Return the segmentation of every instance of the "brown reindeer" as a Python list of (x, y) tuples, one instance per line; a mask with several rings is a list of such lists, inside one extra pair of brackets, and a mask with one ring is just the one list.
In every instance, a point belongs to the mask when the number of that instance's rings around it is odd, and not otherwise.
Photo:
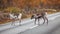
[(34, 17), (35, 21), (35, 25), (37, 20), (38, 20), (38, 25), (40, 25), (39, 22), (40, 20), (39, 19), (43, 18), (44, 21), (43, 24), (45, 23), (45, 20), (47, 20), (47, 25), (48, 23), (48, 18), (46, 16), (46, 12), (43, 12), (43, 11), (38, 14), (35, 14), (31, 16), (31, 19), (33, 19)]

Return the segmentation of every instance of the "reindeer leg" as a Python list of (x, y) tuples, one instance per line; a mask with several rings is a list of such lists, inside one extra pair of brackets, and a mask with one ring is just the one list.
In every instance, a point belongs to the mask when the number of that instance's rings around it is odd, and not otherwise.
[(38, 25), (40, 25), (39, 18), (38, 20)]
[(48, 19), (49, 18), (45, 17), (47, 21), (47, 25), (48, 23)]
[(43, 23), (44, 25), (45, 21), (45, 17), (43, 17), (44, 22)]
[(37, 21), (36, 17), (35, 20), (34, 24), (36, 25), (36, 19)]
[(14, 22), (15, 22), (13, 18), (11, 25), (14, 25), (15, 26)]
[(13, 25), (13, 22), (10, 24)]
[(21, 26), (21, 18), (19, 21), (19, 25)]

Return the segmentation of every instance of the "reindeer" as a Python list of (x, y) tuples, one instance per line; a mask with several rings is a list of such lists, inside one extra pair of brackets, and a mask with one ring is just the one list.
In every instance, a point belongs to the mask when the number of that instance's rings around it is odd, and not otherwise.
[(37, 19), (38, 21), (38, 25), (41, 25), (39, 23), (39, 19), (43, 18), (44, 21), (43, 24), (45, 23), (45, 20), (47, 20), (47, 25), (48, 23), (48, 18), (46, 17), (47, 13), (45, 12), (40, 12), (39, 14), (35, 14), (31, 16), (31, 19), (33, 19), (34, 17), (35, 21), (34, 23), (36, 24)]
[(10, 14), (10, 19), (14, 20), (12, 22), (12, 24), (16, 25), (13, 23), (17, 20), (19, 20), (20, 25), (21, 25), (21, 21), (22, 15), (21, 13), (17, 14), (11, 14), (10, 12), (9, 16)]

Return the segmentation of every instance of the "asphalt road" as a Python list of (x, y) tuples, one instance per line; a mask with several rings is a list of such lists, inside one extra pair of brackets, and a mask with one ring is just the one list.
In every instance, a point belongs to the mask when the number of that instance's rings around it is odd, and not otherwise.
[(17, 33), (20, 34), (60, 34), (60, 17), (57, 17), (56, 19), (49, 21), (49, 24), (47, 25), (42, 25), (29, 30), (23, 32)]
[(52, 34), (60, 34), (60, 28), (58, 28), (53, 32), (50, 33)]

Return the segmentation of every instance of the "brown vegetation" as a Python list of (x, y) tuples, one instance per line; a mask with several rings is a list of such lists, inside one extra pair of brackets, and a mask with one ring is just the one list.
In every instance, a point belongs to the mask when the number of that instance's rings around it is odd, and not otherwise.
[(28, 6), (29, 8), (40, 7), (38, 6), (42, 7), (47, 8), (45, 7), (52, 8), (57, 8), (55, 7), (59, 8), (60, 6), (60, 0), (0, 0), (0, 7), (4, 8), (13, 6), (14, 7), (24, 8)]
[[(60, 10), (60, 0), (0, 0), (0, 8), (1, 12), (5, 13), (12, 12), (13, 13), (17, 13), (21, 12), (23, 14), (22, 19), (26, 18), (31, 17), (31, 15), (35, 13), (39, 13), (41, 11), (35, 11), (37, 10), (45, 8), (46, 9), (56, 9), (60, 11), (59, 8)], [(12, 20), (8, 19), (10, 18), (7, 19), (6, 17), (3, 17), (2, 20), (0, 16), (0, 24), (6, 23)], [(47, 14), (55, 13), (55, 11), (49, 11), (51, 10), (47, 11), (49, 13)], [(7, 15), (8, 14), (4, 15), (7, 16)], [(58, 12), (57, 10), (56, 12)]]

